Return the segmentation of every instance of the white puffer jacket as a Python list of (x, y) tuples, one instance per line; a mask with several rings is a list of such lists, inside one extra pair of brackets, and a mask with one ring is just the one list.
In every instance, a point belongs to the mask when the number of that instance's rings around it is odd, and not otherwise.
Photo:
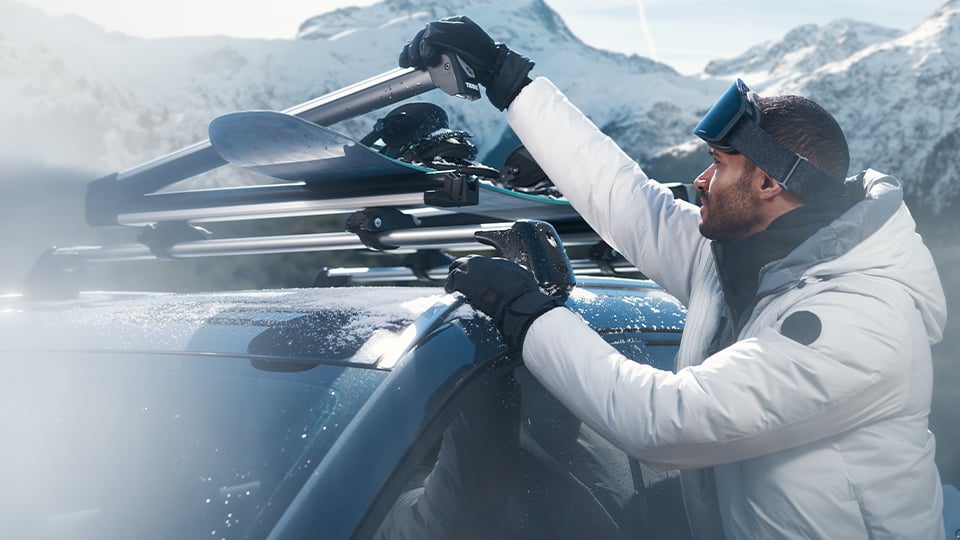
[[(527, 334), (522, 355), (531, 372), (587, 424), (639, 459), (652, 464), (683, 469), (713, 467), (720, 514), (727, 538), (886, 538), (943, 539), (941, 486), (934, 461), (935, 439), (927, 429), (932, 385), (931, 344), (940, 340), (946, 318), (945, 296), (932, 258), (916, 232), (897, 180), (873, 171), (865, 172), (866, 198), (782, 259), (762, 268), (758, 304), (733, 345), (707, 358), (706, 351), (725, 310), (710, 243), (699, 234), (699, 208), (674, 199), (670, 191), (653, 181), (545, 78), (528, 85), (508, 109), (508, 121), (535, 159), (596, 231), (624, 256), (688, 306), (688, 318), (675, 374), (632, 362), (617, 353), (570, 311), (558, 307), (536, 320)], [(820, 332), (806, 323), (802, 338), (784, 336), (781, 326), (788, 317), (800, 311), (821, 321)]]

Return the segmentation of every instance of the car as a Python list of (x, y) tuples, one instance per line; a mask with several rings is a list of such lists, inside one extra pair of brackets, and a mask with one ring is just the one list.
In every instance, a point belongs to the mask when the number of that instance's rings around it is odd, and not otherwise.
[[(291, 127), (334, 153), (290, 169), (288, 160), (255, 156), (264, 141), (245, 147), (233, 137), (257, 132), (221, 122), (204, 143), (89, 183), (86, 216), (91, 224), (138, 230), (137, 243), (52, 248), (38, 260), (22, 292), (0, 297), (0, 342), (6, 374), (0, 381), (4, 426), (1, 536), (7, 538), (326, 538), (690, 538), (677, 471), (654, 470), (631, 458), (581, 422), (531, 376), (491, 320), (439, 286), (452, 252), (491, 248), (529, 268), (539, 282), (630, 359), (672, 370), (685, 321), (684, 305), (648, 280), (618, 278), (624, 264), (562, 200), (491, 184), (482, 178), (490, 169), (469, 161), (465, 167), (439, 167), (440, 161), (409, 165), (319, 127), (411, 96), (429, 86), (460, 94), (471, 88), (437, 74), (401, 69), (280, 114), (241, 115), (230, 120), (291, 123), (290, 115), (313, 122)], [(312, 287), (195, 292), (89, 291), (82, 280), (102, 262), (339, 249), (408, 252), (404, 265), (380, 268), (323, 268)], [(347, 216), (345, 232), (212, 239), (198, 222), (339, 213)], [(169, 186), (227, 162), (285, 179), (286, 183), (170, 192)], [(443, 165), (464, 164), (462, 149), (444, 145)], [(572, 262), (567, 247), (589, 254)], [(551, 221), (516, 219), (547, 214)], [(361, 174), (356, 159), (369, 160)]]
[[(486, 444), (516, 444), (516, 464), (466, 462), (474, 472), (495, 476), (502, 488), (487, 494), (515, 507), (510, 516), (526, 538), (582, 537), (580, 531), (602, 539), (601, 531), (657, 531), (656, 537), (682, 537), (686, 526), (677, 477), (647, 469), (594, 434), (531, 378), (516, 355), (508, 352), (491, 321), (434, 287), (368, 286), (205, 293), (85, 293), (68, 302), (30, 302), (16, 296), (4, 298), (0, 328), (7, 373), (0, 384), (8, 417), (3, 457), (9, 468), (5, 476), (1, 527), (10, 538), (301, 538), (368, 538), (378, 529), (392, 505), (419, 473), (436, 462), (443, 435), (458, 414), (473, 403), (488, 404), (498, 384), (517, 385), (514, 405), (523, 411), (510, 430), (472, 433)], [(567, 303), (622, 352), (639, 361), (670, 369), (683, 327), (684, 307), (652, 284), (612, 278), (587, 278), (572, 291)], [(613, 469), (591, 486), (591, 468), (606, 465)], [(497, 417), (497, 409), (479, 411)]]

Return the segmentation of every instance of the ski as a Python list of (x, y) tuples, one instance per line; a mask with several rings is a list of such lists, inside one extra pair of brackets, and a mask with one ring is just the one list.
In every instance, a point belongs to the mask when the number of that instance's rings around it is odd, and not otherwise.
[[(260, 174), (287, 181), (302, 182), (314, 189), (344, 189), (356, 197), (371, 197), (390, 192), (390, 186), (416, 185), (418, 177), (437, 178), (444, 175), (443, 171), (394, 159), (376, 151), (334, 130), (286, 113), (274, 111), (245, 111), (221, 116), (211, 122), (209, 132), (212, 145), (224, 159), (233, 164)], [(443, 204), (441, 212), (458, 212), (505, 220), (528, 218), (551, 220), (577, 220), (579, 216), (566, 200), (553, 197), (530, 194), (503, 188), (484, 181), (477, 181), (478, 200), (458, 201)], [(429, 201), (419, 201), (414, 206), (430, 206)]]
[[(458, 59), (452, 59), (444, 55), (443, 61), (437, 66), (426, 70), (394, 69), (287, 109), (287, 113), (323, 125), (328, 125), (373, 111), (437, 88), (450, 94), (475, 100), (480, 96), (476, 83), (467, 78)], [(227, 163), (213, 148), (209, 140), (204, 140), (129, 169), (114, 173), (91, 182), (88, 187), (86, 201), (88, 223), (94, 226), (107, 226), (118, 225), (117, 215), (131, 206), (144, 206), (140, 199), (179, 182), (221, 167)]]

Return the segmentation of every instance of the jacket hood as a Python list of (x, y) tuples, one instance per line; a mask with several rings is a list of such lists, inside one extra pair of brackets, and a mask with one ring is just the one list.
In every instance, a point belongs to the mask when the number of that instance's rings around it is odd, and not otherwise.
[(916, 230), (916, 225), (903, 201), (902, 185), (894, 177), (869, 169), (860, 173), (854, 180), (863, 182), (864, 198), (835, 220), (815, 233), (787, 256), (765, 268), (759, 293), (763, 294), (806, 279), (824, 279), (843, 274), (856, 273), (896, 280), (908, 290), (922, 315), (930, 342), (935, 343), (941, 339), (946, 320), (946, 302), (941, 282), (932, 257)]

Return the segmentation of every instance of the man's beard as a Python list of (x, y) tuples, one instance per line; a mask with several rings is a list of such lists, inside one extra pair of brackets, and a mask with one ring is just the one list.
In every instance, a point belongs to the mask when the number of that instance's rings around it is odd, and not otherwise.
[(746, 173), (726, 192), (715, 194), (704, 193), (701, 197), (706, 206), (706, 214), (699, 226), (699, 230), (704, 237), (712, 240), (725, 241), (737, 239), (752, 233), (758, 220), (756, 208), (752, 199), (750, 187), (750, 173)]

